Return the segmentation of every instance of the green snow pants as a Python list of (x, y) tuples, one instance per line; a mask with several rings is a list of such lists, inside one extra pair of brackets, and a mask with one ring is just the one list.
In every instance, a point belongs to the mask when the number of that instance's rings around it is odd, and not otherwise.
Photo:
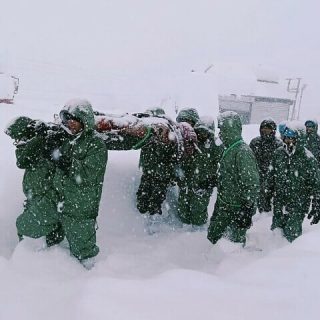
[(53, 201), (45, 195), (43, 196), (36, 197), (26, 201), (24, 211), (17, 219), (16, 224), (19, 237), (24, 236), (35, 238), (46, 236), (46, 241), (48, 246), (54, 245), (62, 241), (66, 237), (70, 246), (70, 253), (80, 260), (96, 256), (99, 252), (99, 248), (96, 244), (96, 218), (87, 219), (81, 218), (81, 219), (66, 215), (57, 211), (57, 202)]
[(80, 260), (90, 258), (96, 256), (99, 252), (99, 248), (96, 244), (96, 219), (75, 219), (75, 218), (63, 215), (61, 220), (63, 229), (70, 246), (70, 253)]
[(56, 202), (52, 200), (47, 194), (43, 195), (35, 196), (31, 199), (25, 201), (23, 213), (17, 218), (16, 222), (17, 232), (19, 236), (27, 236), (33, 238), (37, 238), (48, 235), (54, 231), (59, 228), (59, 218), (57, 210), (57, 206)]
[(287, 214), (283, 214), (278, 210), (277, 210), (273, 217), (272, 223), (271, 230), (278, 228), (282, 229), (284, 237), (290, 242), (292, 242), (298, 237), (302, 234), (302, 224), (305, 217), (305, 212), (301, 210), (288, 211), (288, 213)]
[(210, 199), (212, 193), (212, 189), (208, 190), (199, 189), (195, 190), (187, 187), (180, 187), (179, 192), (178, 204), (177, 211), (177, 215), (181, 222), (187, 224), (199, 226), (205, 224), (208, 219), (208, 214), (207, 210)]
[(153, 175), (155, 174), (142, 173), (141, 179), (139, 187), (137, 193), (137, 208), (142, 214), (148, 212), (151, 214), (162, 214), (161, 206), (163, 202), (166, 198), (166, 194), (169, 186), (172, 180), (170, 177), (165, 176)]
[(224, 235), (231, 241), (245, 244), (246, 240), (246, 233), (249, 228), (241, 227), (237, 222), (239, 219), (240, 209), (230, 206), (221, 203), (218, 199), (215, 204), (214, 211), (212, 216), (210, 220), (210, 224), (208, 230), (208, 234), (207, 236), (208, 240), (214, 244), (218, 242)]

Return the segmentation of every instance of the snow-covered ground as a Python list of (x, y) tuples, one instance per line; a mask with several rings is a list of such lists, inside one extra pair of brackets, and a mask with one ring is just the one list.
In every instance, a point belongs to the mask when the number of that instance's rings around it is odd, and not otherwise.
[[(24, 197), (21, 188), (23, 171), (15, 166), (14, 147), (9, 137), (2, 133), (0, 137), (1, 154), (0, 161), (1, 176), (0, 189), (0, 285), (0, 319), (112, 319), (214, 319), (319, 319), (318, 300), (320, 296), (320, 281), (318, 275), (320, 267), (320, 226), (311, 226), (306, 222), (304, 226), (304, 234), (291, 245), (279, 233), (270, 231), (271, 217), (268, 213), (255, 215), (253, 225), (248, 234), (249, 249), (243, 249), (223, 239), (214, 247), (206, 240), (206, 230), (193, 230), (186, 226), (182, 227), (165, 212), (158, 226), (158, 232), (151, 235), (146, 226), (146, 220), (135, 208), (135, 192), (139, 182), (138, 151), (110, 151), (99, 216), (98, 243), (101, 249), (95, 268), (88, 272), (61, 245), (46, 250), (43, 239), (34, 240), (28, 239), (18, 244), (15, 232), (15, 219), (21, 211)], [(1, 133), (12, 118), (22, 114), (49, 121), (60, 108), (57, 101), (24, 98), (23, 93), (14, 105), (0, 105), (0, 127)], [(245, 126), (244, 135), (246, 142), (258, 134), (258, 126)], [(215, 199), (214, 193), (208, 210), (211, 214)], [(261, 252), (250, 248), (261, 248)]]
[[(135, 208), (135, 192), (139, 182), (138, 151), (110, 152), (99, 215), (98, 243), (101, 251), (94, 269), (88, 272), (61, 245), (45, 250), (43, 240), (28, 239), (18, 244), (15, 227), (16, 217), (21, 213), (24, 198), (21, 185), (23, 174), (15, 165), (14, 145), (2, 131), (12, 118), (21, 115), (52, 122), (54, 113), (58, 113), (64, 102), (72, 98), (87, 98), (96, 109), (113, 113), (138, 112), (154, 106), (163, 106), (172, 117), (175, 107), (196, 107), (202, 115), (216, 116), (218, 111), (217, 93), (254, 93), (257, 78), (280, 79), (302, 77), (307, 86), (302, 103), (301, 115), (320, 118), (318, 105), (320, 44), (319, 39), (319, 0), (241, 0), (214, 1), (210, 0), (135, 0), (92, 1), (65, 0), (45, 1), (41, 0), (1, 1), (0, 34), (0, 72), (20, 77), (20, 87), (14, 105), (0, 105), (0, 320), (14, 319), (33, 320), (73, 319), (80, 320), (156, 319), (283, 320), (320, 320), (318, 302), (320, 295), (320, 225), (312, 226), (305, 222), (302, 236), (290, 245), (279, 233), (270, 231), (271, 217), (268, 213), (255, 216), (253, 225), (248, 234), (248, 246), (262, 251), (241, 248), (223, 239), (214, 247), (206, 240), (206, 230), (192, 230), (178, 225), (166, 212), (157, 226), (159, 231), (151, 235), (144, 219)], [(246, 126), (243, 135), (247, 142), (258, 134), (258, 126)], [(214, 193), (208, 210), (211, 215), (215, 199)]]

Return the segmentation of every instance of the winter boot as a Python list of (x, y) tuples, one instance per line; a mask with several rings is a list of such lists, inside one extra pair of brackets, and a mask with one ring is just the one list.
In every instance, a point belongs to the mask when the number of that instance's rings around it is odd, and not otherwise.
[(47, 247), (51, 247), (52, 246), (60, 243), (64, 239), (65, 235), (64, 231), (61, 224), (59, 224), (59, 226), (53, 231), (46, 236), (46, 241)]

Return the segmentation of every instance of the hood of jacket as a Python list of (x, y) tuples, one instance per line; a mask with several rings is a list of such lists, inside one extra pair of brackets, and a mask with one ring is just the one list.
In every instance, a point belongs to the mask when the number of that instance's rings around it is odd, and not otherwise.
[(177, 122), (186, 122), (192, 125), (193, 127), (199, 120), (199, 115), (196, 109), (192, 108), (185, 108), (180, 111), (176, 119)]
[(76, 100), (71, 100), (67, 102), (63, 108), (60, 113), (60, 118), (62, 119), (70, 117), (75, 119), (77, 120), (83, 124), (84, 128), (82, 132), (90, 132), (94, 130), (95, 126), (94, 114), (92, 106), (89, 101), (85, 100), (75, 99)]
[(165, 115), (165, 112), (163, 108), (159, 107), (154, 107), (156, 108), (150, 108), (145, 111), (145, 113), (150, 114), (152, 116), (161, 116)]
[(214, 138), (214, 127), (210, 126), (210, 127), (205, 123), (200, 120), (194, 127), (194, 131), (196, 132), (198, 139), (198, 141), (203, 142), (209, 140), (213, 140)]
[(295, 136), (297, 141), (296, 143), (296, 147), (297, 149), (304, 148), (306, 144), (306, 131), (304, 125), (303, 127), (303, 123), (301, 123), (298, 121), (289, 121), (288, 123), (287, 121), (286, 127), (283, 133), (283, 136), (287, 136), (287, 132), (288, 132)]
[[(265, 119), (261, 122), (260, 127), (260, 135), (263, 140), (271, 140), (275, 139), (275, 137), (277, 126), (274, 120), (270, 118), (269, 119)], [(265, 136), (262, 132), (262, 128), (263, 129), (266, 128), (273, 130), (272, 131), (270, 134), (266, 135)]]
[(220, 138), (225, 146), (226, 147), (228, 147), (242, 138), (241, 133), (242, 135), (242, 125), (240, 117), (236, 112), (231, 111), (227, 111), (222, 113), (218, 116), (218, 127), (220, 130), (219, 134)]
[(305, 126), (309, 125), (308, 124), (314, 127), (315, 129), (313, 133), (312, 131), (312, 135), (316, 135), (318, 131), (318, 122), (315, 120), (308, 120), (305, 122)]

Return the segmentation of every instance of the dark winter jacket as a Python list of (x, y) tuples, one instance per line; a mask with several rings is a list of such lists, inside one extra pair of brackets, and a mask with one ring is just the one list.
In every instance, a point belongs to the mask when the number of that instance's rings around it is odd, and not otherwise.
[(178, 123), (185, 122), (191, 125), (194, 130), (196, 125), (198, 128), (198, 134), (201, 133), (201, 127), (204, 134), (208, 136), (208, 139), (202, 139), (202, 142), (197, 142), (199, 149), (182, 158), (177, 168), (178, 182), (180, 187), (185, 187), (192, 188), (198, 184), (200, 180), (205, 179), (201, 176), (206, 175), (203, 171), (198, 169), (198, 166), (203, 167), (207, 166), (203, 164), (203, 160), (206, 160), (206, 155), (201, 156), (201, 149), (204, 149), (204, 145), (206, 140), (210, 139), (209, 134), (209, 129), (204, 126), (200, 124), (200, 119), (197, 110), (193, 108), (185, 108), (180, 110), (177, 116), (176, 120)]
[(32, 126), (33, 120), (26, 117), (19, 117), (7, 128), (6, 133), (11, 137), (17, 141), (16, 149), (15, 154), (16, 152), (17, 166), (21, 169), (25, 169), (23, 180), (23, 191), (29, 201), (36, 196), (41, 196), (49, 191), (53, 189), (52, 184), (52, 178), (55, 168), (53, 164), (49, 159), (50, 158), (46, 137), (42, 135), (38, 135)]
[(317, 134), (318, 130), (318, 124), (314, 121), (313, 121), (315, 129), (315, 131), (311, 133), (307, 133), (306, 136), (306, 145), (305, 145), (308, 150), (310, 150), (315, 157), (319, 164), (320, 162), (320, 136)]
[(197, 135), (197, 148), (193, 154), (183, 158), (179, 165), (178, 174), (179, 197), (178, 202), (177, 215), (183, 223), (195, 225), (202, 225), (206, 223), (208, 218), (208, 213), (207, 209), (214, 186), (217, 184), (217, 171), (218, 165), (222, 152), (222, 147), (216, 145), (214, 135), (214, 128), (210, 128), (206, 124), (198, 122), (195, 126), (194, 129)]
[[(174, 178), (175, 172), (175, 168), (177, 161), (177, 146), (175, 141), (171, 141), (169, 140), (165, 142), (159, 139), (158, 140), (154, 134), (149, 140), (141, 146), (141, 150), (139, 162), (139, 166), (144, 174), (147, 174), (151, 176), (163, 177), (164, 180), (170, 180)], [(145, 116), (150, 120), (149, 123), (152, 123), (152, 119), (157, 120), (157, 119), (161, 120), (166, 119), (164, 110), (161, 108), (154, 108), (146, 110)], [(158, 127), (156, 122), (153, 126), (154, 129)]]
[(197, 110), (193, 108), (183, 108), (185, 109), (181, 109), (178, 114), (176, 120), (178, 122), (186, 122), (190, 124), (191, 126), (195, 126), (195, 125), (200, 119)]
[(266, 189), (274, 198), (274, 216), (277, 217), (282, 216), (285, 207), (288, 213), (294, 213), (305, 214), (309, 211), (310, 200), (311, 196), (319, 198), (320, 188), (320, 174), (317, 162), (311, 152), (298, 143), (295, 151), (293, 154), (289, 155), (284, 147), (280, 147), (275, 151), (268, 174)]
[(217, 146), (214, 135), (214, 129), (215, 128), (211, 129), (206, 125), (198, 121), (194, 128), (198, 138), (198, 149), (194, 156), (193, 168), (189, 170), (193, 176), (192, 178), (193, 182), (194, 189), (206, 189), (210, 190), (217, 185), (217, 175), (218, 165), (223, 152), (223, 145)]
[(250, 145), (249, 145), (253, 152), (256, 158), (258, 164), (260, 176), (265, 176), (267, 172), (272, 159), (273, 154), (277, 148), (278, 148), (283, 145), (282, 141), (274, 136), (267, 137), (261, 136), (255, 138), (251, 140)]
[(174, 143), (164, 143), (155, 139), (154, 139), (141, 148), (141, 152), (140, 156), (139, 165), (143, 172), (152, 175), (161, 176), (167, 179), (173, 179), (175, 174), (175, 167), (177, 162), (176, 151), (176, 147)]
[(225, 112), (220, 115), (219, 119), (220, 137), (226, 149), (225, 149), (220, 162), (220, 167), (218, 173), (218, 199), (225, 204), (237, 208), (245, 206), (250, 207), (255, 205), (259, 196), (259, 176), (257, 164), (254, 154), (247, 144), (243, 141), (241, 136), (242, 130), (242, 126), (240, 118), (235, 112)]
[(35, 196), (45, 194), (49, 190), (53, 188), (52, 183), (52, 179), (55, 169), (55, 167), (51, 161), (47, 158), (46, 142), (45, 138), (40, 136), (36, 136), (29, 140), (24, 143), (23, 142), (17, 145), (16, 153), (17, 163), (18, 167), (25, 170), (23, 181), (23, 189), (24, 193), (28, 199), (30, 199)]

